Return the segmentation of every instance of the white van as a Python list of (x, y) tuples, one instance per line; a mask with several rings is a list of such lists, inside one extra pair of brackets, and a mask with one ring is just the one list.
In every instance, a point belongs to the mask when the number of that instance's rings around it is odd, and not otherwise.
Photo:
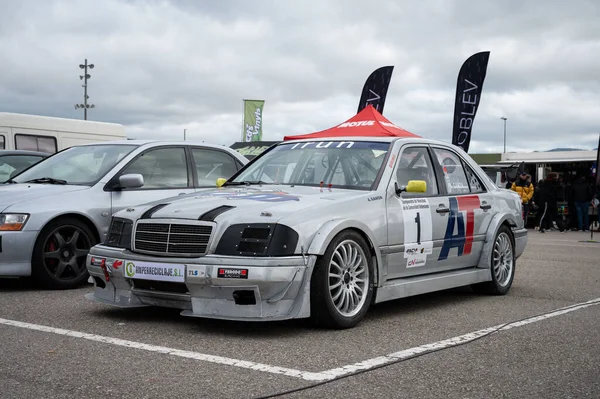
[(51, 154), (75, 145), (104, 141), (126, 140), (125, 129), (121, 124), (62, 118), (13, 113), (0, 113), (0, 150), (24, 150), (44, 152)]

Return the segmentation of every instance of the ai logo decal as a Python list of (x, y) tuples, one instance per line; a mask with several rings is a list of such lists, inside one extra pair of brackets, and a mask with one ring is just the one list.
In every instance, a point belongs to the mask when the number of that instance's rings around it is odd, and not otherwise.
[[(449, 253), (452, 248), (457, 248), (459, 256), (471, 254), (473, 241), (474, 227), (474, 210), (480, 206), (480, 197), (476, 196), (465, 196), (449, 198), (450, 214), (448, 218), (447, 228), (445, 233), (444, 242), (438, 260), (444, 260), (448, 258)], [(463, 212), (466, 212), (466, 226), (464, 218)], [(456, 228), (456, 234), (454, 234)]]

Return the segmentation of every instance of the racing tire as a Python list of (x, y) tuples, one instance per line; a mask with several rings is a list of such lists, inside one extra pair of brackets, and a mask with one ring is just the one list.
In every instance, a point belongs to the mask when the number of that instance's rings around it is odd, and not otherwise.
[(474, 292), (479, 294), (496, 295), (505, 295), (510, 290), (515, 276), (516, 262), (513, 236), (511, 230), (504, 225), (499, 228), (494, 239), (490, 266), (491, 280), (483, 283), (475, 284), (471, 286)]
[(55, 290), (72, 289), (79, 287), (87, 281), (89, 277), (86, 265), (86, 258), (90, 248), (97, 243), (94, 233), (86, 224), (75, 218), (67, 217), (54, 220), (47, 224), (41, 231), (35, 243), (32, 255), (32, 278), (35, 283), (42, 288)]
[(363, 319), (369, 308), (372, 300), (374, 285), (373, 279), (374, 273), (372, 256), (368, 244), (360, 234), (354, 231), (347, 230), (340, 233), (332, 240), (324, 254), (317, 259), (311, 280), (310, 289), (310, 318), (312, 323), (319, 327), (342, 329), (354, 327)]

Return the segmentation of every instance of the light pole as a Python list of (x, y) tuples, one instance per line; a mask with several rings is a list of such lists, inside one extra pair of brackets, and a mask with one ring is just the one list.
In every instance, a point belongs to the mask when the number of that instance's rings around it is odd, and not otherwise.
[(187, 129), (184, 129), (184, 141), (186, 141), (186, 133)]
[(501, 118), (504, 122), (504, 153), (506, 153), (506, 122), (507, 118), (505, 117), (501, 117)]
[(87, 101), (89, 97), (87, 94), (87, 80), (92, 77), (88, 72), (88, 68), (93, 69), (95, 64), (88, 64), (87, 59), (85, 59), (85, 63), (78, 66), (82, 69), (84, 69), (84, 75), (80, 75), (80, 80), (84, 80), (84, 85), (81, 86), (84, 87), (84, 100), (83, 104), (75, 104), (75, 109), (83, 108), (84, 112), (84, 119), (87, 120), (87, 110), (90, 108), (95, 108), (95, 104), (88, 104)]

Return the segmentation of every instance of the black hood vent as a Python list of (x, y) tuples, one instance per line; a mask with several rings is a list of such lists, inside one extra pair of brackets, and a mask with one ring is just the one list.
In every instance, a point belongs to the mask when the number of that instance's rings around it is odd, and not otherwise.
[(140, 219), (147, 219), (151, 218), (154, 213), (168, 205), (170, 205), (168, 203), (166, 204), (160, 204), (153, 207), (149, 209), (141, 215)]
[(235, 208), (235, 206), (225, 205), (224, 205), (213, 209), (207, 212), (200, 216), (198, 220), (205, 221), (214, 221), (215, 218), (221, 214), (231, 209)]

